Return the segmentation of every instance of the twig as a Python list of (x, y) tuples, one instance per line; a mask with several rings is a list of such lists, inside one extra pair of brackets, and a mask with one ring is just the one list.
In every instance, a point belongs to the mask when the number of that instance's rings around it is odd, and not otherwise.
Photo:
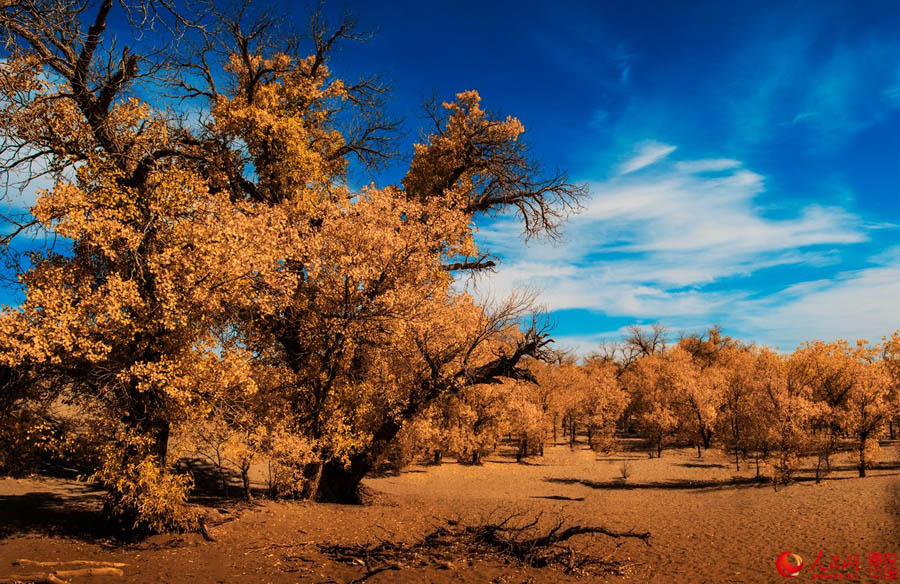
[(398, 571), (401, 569), (399, 565), (395, 564), (382, 566), (370, 570), (365, 574), (359, 578), (351, 581), (347, 584), (359, 584), (380, 573), (386, 571)]

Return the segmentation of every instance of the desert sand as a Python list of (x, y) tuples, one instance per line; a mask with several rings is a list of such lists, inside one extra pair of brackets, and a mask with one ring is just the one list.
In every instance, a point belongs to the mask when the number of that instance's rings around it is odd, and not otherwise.
[[(257, 499), (250, 504), (229, 500), (201, 499), (214, 541), (206, 541), (198, 534), (162, 535), (128, 545), (105, 538), (99, 529), (101, 496), (82, 482), (50, 478), (0, 479), (0, 578), (26, 570), (12, 563), (19, 558), (46, 561), (92, 560), (125, 562), (125, 577), (75, 578), (73, 582), (105, 584), (114, 582), (147, 583), (352, 582), (368, 574), (365, 565), (339, 562), (322, 552), (325, 544), (376, 544), (382, 541), (414, 542), (436, 528), (451, 524), (476, 525), (520, 512), (526, 519), (541, 513), (542, 526), (564, 518), (568, 524), (601, 525), (620, 531), (650, 531), (650, 546), (638, 540), (623, 540), (618, 547), (605, 536), (580, 536), (572, 541), (575, 548), (619, 562), (620, 575), (569, 576), (557, 570), (528, 568), (496, 560), (460, 557), (424, 565), (403, 565), (368, 577), (367, 582), (783, 582), (774, 565), (779, 554), (788, 550), (800, 554), (808, 565), (822, 549), (823, 556), (859, 554), (861, 582), (869, 581), (866, 563), (870, 553), (900, 553), (900, 465), (896, 465), (897, 446), (885, 449), (885, 461), (860, 480), (848, 454), (839, 456), (832, 474), (820, 485), (811, 480), (810, 471), (801, 472), (799, 482), (775, 491), (769, 484), (754, 483), (755, 465), (742, 464), (741, 472), (721, 453), (707, 450), (701, 459), (690, 449), (664, 451), (662, 459), (649, 459), (642, 451), (600, 455), (580, 445), (547, 447), (545, 454), (518, 465), (506, 451), (490, 457), (480, 466), (464, 466), (448, 460), (440, 466), (413, 466), (396, 475), (375, 477), (365, 481), (372, 498), (364, 507)], [(812, 581), (812, 574), (804, 572), (793, 582)], [(627, 462), (629, 477), (622, 480), (620, 467)]]

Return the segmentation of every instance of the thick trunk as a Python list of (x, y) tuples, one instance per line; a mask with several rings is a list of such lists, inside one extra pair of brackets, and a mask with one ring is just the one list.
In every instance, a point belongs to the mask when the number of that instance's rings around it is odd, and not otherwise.
[(371, 465), (362, 459), (365, 457), (357, 456), (352, 459), (349, 466), (344, 466), (340, 462), (330, 461), (323, 465), (316, 495), (318, 501), (352, 504), (361, 504), (362, 498), (360, 489), (361, 481), (371, 469)]
[(304, 465), (303, 472), (304, 483), (299, 497), (305, 500), (311, 500), (317, 498), (322, 478), (324, 465), (320, 462), (315, 462)]
[(439, 449), (435, 449), (434, 453), (433, 454), (433, 464), (436, 465), (441, 465), (442, 461), (442, 451)]
[[(502, 377), (535, 381), (534, 376), (527, 370), (517, 366), (522, 357), (535, 355), (550, 340), (539, 334), (531, 334), (508, 355), (503, 355), (473, 370), (461, 370), (454, 376), (438, 379), (430, 379), (424, 382), (416, 399), (412, 400), (393, 418), (384, 420), (374, 433), (372, 440), (365, 450), (352, 456), (348, 466), (335, 461), (327, 461), (322, 466), (315, 493), (316, 500), (359, 504), (361, 502), (360, 483), (384, 453), (400, 429), (403, 422), (410, 419), (441, 395), (454, 394), (463, 386), (494, 382)], [(479, 458), (477, 452), (473, 456), (473, 463), (478, 464)]]

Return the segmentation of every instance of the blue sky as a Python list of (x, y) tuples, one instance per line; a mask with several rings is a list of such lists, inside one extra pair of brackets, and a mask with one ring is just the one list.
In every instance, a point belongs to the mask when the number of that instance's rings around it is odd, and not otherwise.
[[(589, 184), (591, 195), (584, 212), (568, 223), (561, 243), (522, 242), (519, 225), (503, 219), (480, 224), (479, 242), (504, 260), (496, 274), (475, 281), (478, 294), (502, 294), (518, 286), (537, 288), (556, 321), (558, 343), (587, 353), (602, 339), (617, 340), (627, 324), (661, 322), (676, 332), (701, 330), (719, 322), (732, 335), (790, 350), (805, 339), (862, 338), (876, 340), (900, 327), (900, 164), (900, 6), (893, 2), (696, 2), (470, 2), (438, 3), (404, 0), (332, 3), (325, 10), (336, 15), (346, 8), (358, 15), (361, 28), (375, 30), (374, 38), (364, 45), (344, 45), (331, 66), (339, 74), (382, 73), (394, 86), (390, 112), (406, 119), (405, 151), (417, 139), (422, 100), (433, 94), (444, 101), (463, 89), (478, 89), (488, 109), (520, 117), (535, 155), (550, 169), (565, 168), (575, 181)], [(381, 184), (398, 181), (404, 166), (398, 163), (375, 178)], [(305, 9), (284, 8), (301, 26)]]
[[(460, 89), (479, 89), (486, 107), (521, 118), (527, 129), (526, 140), (549, 168), (566, 168), (573, 179), (591, 185), (586, 210), (567, 225), (562, 243), (522, 242), (516, 223), (503, 220), (481, 225), (480, 242), (504, 260), (496, 275), (475, 282), (479, 294), (501, 294), (517, 286), (537, 288), (556, 321), (558, 343), (586, 352), (602, 339), (618, 339), (627, 324), (661, 322), (677, 333), (721, 324), (729, 334), (790, 350), (805, 339), (866, 338), (874, 341), (900, 327), (900, 196), (900, 6), (893, 2), (632, 2), (569, 3), (477, 2), (369, 2), (350, 5), (363, 25), (379, 29), (370, 44), (345, 49), (334, 66), (349, 71), (379, 70), (394, 81), (395, 111), (406, 117), (414, 140), (417, 103), (433, 92), (444, 100)], [(400, 167), (380, 178), (391, 181)]]

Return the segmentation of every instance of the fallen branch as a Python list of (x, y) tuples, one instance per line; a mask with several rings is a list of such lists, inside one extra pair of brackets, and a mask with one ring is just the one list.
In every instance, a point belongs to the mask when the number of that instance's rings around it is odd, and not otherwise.
[(212, 542), (216, 541), (214, 537), (210, 533), (208, 529), (206, 524), (205, 517), (200, 516), (198, 523), (198, 529), (203, 538), (208, 542)]
[(21, 575), (14, 574), (7, 577), (0, 578), (0, 584), (20, 584), (24, 583), (39, 584), (69, 584), (67, 581), (60, 578), (52, 573), (39, 573), (41, 574)]
[(95, 561), (85, 560), (57, 561), (39, 561), (24, 559), (18, 559), (12, 562), (15, 565), (42, 567), (72, 566), (89, 567), (105, 567), (122, 568), (128, 565), (122, 562)]
[(90, 568), (84, 568), (68, 570), (57, 570), (53, 572), (54, 575), (66, 579), (74, 577), (91, 576), (113, 576), (120, 577), (124, 575), (124, 573), (122, 569), (110, 567), (94, 567)]
[[(649, 532), (617, 531), (601, 526), (587, 526), (577, 525), (564, 527), (566, 521), (560, 520), (547, 531), (541, 531), (538, 525), (541, 519), (540, 514), (529, 519), (519, 513), (508, 516), (501, 521), (465, 527), (454, 520), (431, 531), (419, 542), (407, 544), (384, 541), (376, 545), (320, 545), (321, 551), (336, 561), (366, 567), (367, 573), (355, 582), (361, 582), (377, 573), (403, 564), (422, 567), (426, 565), (453, 565), (447, 561), (465, 557), (480, 557), (487, 560), (512, 561), (534, 568), (554, 568), (572, 574), (593, 574), (600, 573), (624, 575), (633, 563), (616, 561), (612, 556), (627, 539), (637, 539), (649, 546)], [(580, 535), (602, 535), (615, 540), (615, 549), (611, 554), (599, 555), (575, 549), (567, 542)]]

